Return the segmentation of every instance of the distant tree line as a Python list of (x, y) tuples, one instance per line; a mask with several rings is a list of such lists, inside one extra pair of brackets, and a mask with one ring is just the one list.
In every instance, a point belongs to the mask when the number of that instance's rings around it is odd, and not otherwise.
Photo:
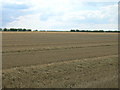
[(19, 29), (13, 28), (9, 28), (11, 29), (3, 28), (5, 29), (0, 28), (0, 31), (32, 31), (31, 29), (27, 29), (17, 28)]
[(69, 31), (71, 32), (120, 32), (120, 31), (114, 30), (116, 31), (107, 30), (109, 31), (99, 30), (92, 30), (94, 31), (88, 30), (77, 30), (79, 29), (73, 30), (73, 29)]
[[(81, 30), (75, 29), (77, 30), (71, 29), (70, 32), (120, 32), (120, 31), (114, 30), (116, 31), (107, 30), (109, 31), (99, 30)], [(31, 29), (27, 29), (23, 28), (25, 29), (19, 28), (13, 28), (7, 29), (9, 28), (2, 28), (4, 29), (0, 28), (0, 31), (32, 31)], [(41, 32), (45, 32), (47, 30), (40, 30)], [(32, 30), (34, 31), (38, 31), (39, 30)], [(52, 32), (54, 32), (53, 30)], [(48, 30), (48, 32), (49, 32), (49, 31)], [(56, 32), (56, 31), (55, 30), (55, 32)], [(60, 31), (59, 30), (59, 32), (60, 32)]]

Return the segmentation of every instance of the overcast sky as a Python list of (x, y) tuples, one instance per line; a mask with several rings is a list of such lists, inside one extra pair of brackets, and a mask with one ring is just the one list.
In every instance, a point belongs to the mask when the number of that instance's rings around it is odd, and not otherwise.
[[(2, 9), (2, 25), (3, 27), (12, 28), (26, 28), (42, 30), (61, 30), (80, 29), (117, 29), (118, 27), (118, 0), (3, 0), (2, 3), (2, 7), (0, 10), (1, 11)], [(1, 17), (0, 19), (1, 21)]]

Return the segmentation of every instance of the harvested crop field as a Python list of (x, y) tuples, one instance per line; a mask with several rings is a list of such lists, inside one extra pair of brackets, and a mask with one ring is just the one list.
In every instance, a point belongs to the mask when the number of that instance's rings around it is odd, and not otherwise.
[(118, 34), (116, 33), (91, 33), (69, 32), (4, 32), (2, 33), (3, 47), (2, 55), (3, 61), (2, 59), (3, 73), (3, 87), (9, 87), (26, 88), (24, 87), (31, 88), (83, 88), (88, 88), (86, 87), (93, 88), (117, 88), (118, 86), (117, 76), (118, 66)]

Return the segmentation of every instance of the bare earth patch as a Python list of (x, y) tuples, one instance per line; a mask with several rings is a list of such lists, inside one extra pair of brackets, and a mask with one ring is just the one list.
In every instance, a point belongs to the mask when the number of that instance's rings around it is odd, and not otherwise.
[(2, 64), (3, 72), (2, 76), (3, 88), (117, 88), (118, 86), (118, 34), (116, 33), (90, 33), (58, 32), (3, 32), (2, 35), (2, 41), (3, 39), (2, 45), (3, 49), (2, 54)]
[(7, 69), (3, 70), (3, 87), (10, 88), (10, 87), (19, 88), (116, 88), (118, 87), (117, 78), (118, 80), (117, 72), (118, 74), (117, 70), (118, 66), (117, 67), (118, 60), (116, 55), (111, 56), (99, 57), (94, 58), (90, 58), (78, 60), (74, 60), (61, 62), (48, 64), (42, 65), (31, 66), (25, 67), (18, 67), (10, 69)]

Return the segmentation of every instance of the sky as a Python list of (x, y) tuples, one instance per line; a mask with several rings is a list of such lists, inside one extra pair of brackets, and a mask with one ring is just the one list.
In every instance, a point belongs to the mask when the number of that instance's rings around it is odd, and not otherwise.
[(34, 29), (41, 30), (61, 30), (80, 29), (101, 29), (113, 29), (117, 30), (118, 26), (118, 0), (2, 0), (1, 2), (0, 0), (1, 5), (0, 6), (1, 7), (0, 10), (2, 12), (0, 15), (3, 18), (0, 18), (0, 24), (2, 27), (3, 28), (24, 28), (31, 29), (36, 30)]

